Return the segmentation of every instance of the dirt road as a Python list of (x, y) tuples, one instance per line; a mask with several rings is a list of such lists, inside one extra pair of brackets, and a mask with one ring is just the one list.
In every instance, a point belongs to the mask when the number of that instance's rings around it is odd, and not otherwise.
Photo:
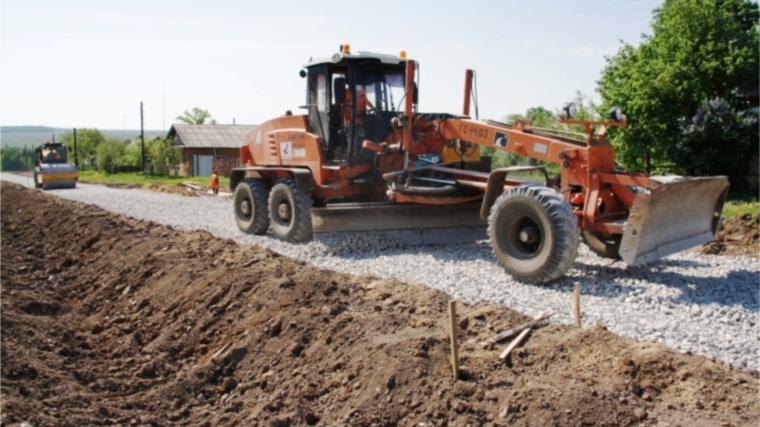
[(622, 338), (596, 326), (578, 330), (556, 325), (536, 330), (505, 364), (498, 360), (499, 349), (483, 350), (475, 343), (528, 318), (503, 307), (491, 305), (460, 306), (462, 381), (453, 381), (450, 365), (445, 294), (429, 288), (368, 276), (357, 277), (318, 269), (258, 247), (241, 246), (203, 232), (182, 232), (152, 223), (130, 219), (3, 182), (2, 186), (2, 426), (28, 421), (34, 426), (101, 425), (273, 426), (512, 425), (690, 425), (758, 425), (758, 372), (739, 370), (703, 358), (675, 353), (659, 345)]

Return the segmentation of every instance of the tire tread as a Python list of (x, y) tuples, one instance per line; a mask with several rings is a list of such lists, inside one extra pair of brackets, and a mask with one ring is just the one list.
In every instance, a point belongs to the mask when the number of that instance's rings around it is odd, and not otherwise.
[[(580, 239), (580, 229), (577, 224), (577, 220), (570, 205), (553, 189), (539, 184), (533, 185), (529, 184), (519, 186), (505, 192), (498, 197), (491, 209), (488, 221), (488, 235), (492, 242), (492, 251), (498, 263), (511, 275), (516, 279), (525, 283), (542, 284), (555, 280), (563, 276), (572, 266), (574, 261), (577, 256)], [(521, 274), (510, 269), (499, 255), (497, 247), (493, 242), (493, 219), (499, 206), (514, 198), (525, 198), (533, 200), (543, 207), (551, 222), (555, 240), (554, 249), (546, 266), (536, 273), (531, 275)]]

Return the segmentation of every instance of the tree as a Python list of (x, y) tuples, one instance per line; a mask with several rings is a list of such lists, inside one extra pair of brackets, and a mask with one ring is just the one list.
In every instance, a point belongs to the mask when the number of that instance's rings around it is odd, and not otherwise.
[[(206, 120), (212, 118), (208, 110), (204, 110), (197, 108), (193, 108), (191, 112), (186, 110), (182, 115), (176, 117), (176, 120), (189, 124), (197, 124), (195, 125), (205, 124)], [(216, 124), (216, 119), (212, 119), (209, 124)]]
[[(82, 129), (77, 129), (77, 155), (80, 163), (85, 163), (90, 162), (95, 163), (96, 151), (97, 147), (106, 141), (106, 136), (96, 128), (88, 129), (87, 127)], [(73, 132), (67, 131), (61, 135), (61, 138), (67, 147), (69, 147), (73, 150), (74, 145)]]
[(3, 147), (0, 151), (0, 170), (7, 171), (28, 171), (32, 169), (32, 164), (33, 150), (29, 150), (26, 146), (22, 148), (18, 147)]
[[(736, 97), (735, 91), (740, 86), (757, 81), (760, 38), (758, 34), (758, 5), (748, 0), (665, 0), (661, 8), (655, 10), (652, 23), (653, 35), (645, 37), (638, 48), (625, 43), (615, 55), (608, 58), (597, 88), (602, 98), (604, 111), (616, 105), (626, 110), (629, 127), (610, 129), (609, 136), (618, 149), (619, 159), (631, 170), (650, 170), (650, 160), (656, 166), (673, 165), (676, 172), (688, 172), (690, 160), (683, 156), (676, 155), (678, 143), (685, 143), (682, 122), (695, 116), (701, 105), (712, 99), (722, 99), (734, 108), (746, 109), (747, 105)], [(692, 156), (701, 155), (709, 162), (710, 153), (692, 150)], [(750, 161), (737, 152), (734, 157), (737, 163)], [(717, 149), (733, 151), (731, 144)]]
[(126, 144), (120, 140), (112, 138), (110, 138), (97, 146), (96, 151), (97, 166), (99, 170), (108, 173), (113, 172), (114, 167), (122, 166), (124, 163), (124, 158), (126, 151)]
[[(126, 147), (124, 158), (124, 166), (138, 167), (139, 168), (142, 164), (142, 150), (139, 139), (132, 143), (128, 143)], [(148, 146), (148, 144), (145, 145)]]
[(180, 164), (182, 159), (182, 153), (181, 148), (172, 146), (172, 141), (168, 139), (157, 138), (146, 144), (148, 158), (156, 173), (162, 174), (166, 174)]

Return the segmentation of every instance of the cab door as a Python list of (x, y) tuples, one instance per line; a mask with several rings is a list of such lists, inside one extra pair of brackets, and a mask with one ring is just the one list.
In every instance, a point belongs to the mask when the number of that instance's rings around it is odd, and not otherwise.
[(327, 65), (310, 68), (308, 76), (308, 82), (307, 103), (309, 124), (312, 132), (320, 137), (323, 153), (329, 145), (330, 134), (329, 121), (329, 112), (331, 96), (330, 92), (329, 75)]

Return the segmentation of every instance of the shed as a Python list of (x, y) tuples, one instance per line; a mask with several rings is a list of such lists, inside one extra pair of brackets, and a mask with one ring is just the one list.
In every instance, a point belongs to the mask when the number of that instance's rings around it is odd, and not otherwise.
[(182, 147), (182, 163), (181, 174), (189, 176), (210, 176), (213, 170), (217, 169), (221, 175), (229, 175), (230, 169), (240, 165), (240, 147), (245, 144), (247, 134), (257, 126), (255, 125), (215, 125), (207, 124), (201, 125), (179, 124), (173, 124), (167, 135), (173, 146)]

